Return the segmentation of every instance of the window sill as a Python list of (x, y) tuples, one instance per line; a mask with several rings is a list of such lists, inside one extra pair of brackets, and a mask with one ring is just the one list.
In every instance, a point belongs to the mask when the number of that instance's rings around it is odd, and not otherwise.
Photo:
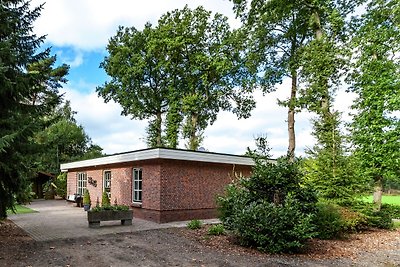
[(141, 208), (142, 207), (142, 203), (138, 202), (134, 202), (136, 203), (132, 203), (131, 206), (134, 207)]

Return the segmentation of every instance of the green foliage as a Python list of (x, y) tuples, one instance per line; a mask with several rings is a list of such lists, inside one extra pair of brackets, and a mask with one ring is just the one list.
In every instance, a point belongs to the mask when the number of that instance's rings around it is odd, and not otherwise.
[(328, 118), (324, 120), (317, 119), (313, 121), (314, 127), (313, 133), (317, 142), (312, 149), (308, 150), (307, 153), (310, 157), (303, 161), (303, 169), (305, 172), (305, 178), (307, 182), (311, 183), (318, 192), (319, 196), (324, 199), (332, 200), (338, 202), (349, 202), (353, 201), (355, 197), (369, 188), (369, 185), (365, 178), (357, 172), (358, 168), (358, 163), (354, 157), (350, 155), (346, 155), (344, 137), (340, 130), (339, 114), (335, 113)]
[[(149, 146), (167, 146), (176, 147), (179, 134), (182, 130), (183, 137), (189, 139), (190, 148), (197, 148), (200, 142), (199, 137), (206, 127), (215, 121), (220, 110), (232, 111), (240, 117), (248, 117), (255, 103), (250, 93), (255, 73), (250, 73), (243, 62), (242, 51), (244, 46), (238, 33), (230, 30), (227, 18), (219, 14), (212, 15), (202, 7), (191, 10), (186, 6), (182, 9), (169, 12), (163, 15), (155, 26), (147, 23), (142, 31), (133, 28), (126, 28), (120, 27), (116, 35), (110, 39), (107, 49), (109, 54), (100, 65), (112, 79), (96, 89), (106, 102), (113, 100), (119, 103), (123, 109), (122, 114), (137, 119), (149, 119), (149, 124), (147, 130), (147, 141)], [(163, 135), (163, 125), (167, 134)]]
[(382, 204), (382, 206), (381, 211), (386, 212), (384, 213), (389, 214), (392, 219), (400, 219), (400, 205), (386, 204)]
[(90, 138), (85, 132), (82, 126), (78, 125), (74, 117), (74, 113), (70, 106), (70, 102), (66, 101), (64, 105), (59, 105), (51, 114), (47, 119), (48, 126), (43, 130), (36, 133), (34, 139), (35, 142), (38, 146), (38, 150), (36, 154), (32, 156), (32, 160), (35, 164), (36, 169), (52, 173), (59, 173), (59, 163), (93, 158), (102, 156), (101, 149), (99, 146), (93, 144)]
[(215, 224), (217, 225), (212, 225), (208, 230), (208, 234), (211, 235), (223, 235), (225, 234), (225, 230), (223, 225), (221, 224)]
[(368, 216), (359, 210), (355, 210), (351, 207), (340, 206), (336, 203), (323, 201), (318, 203), (318, 211), (316, 216), (314, 222), (318, 231), (317, 237), (322, 239), (326, 239), (339, 238), (349, 233), (357, 232), (365, 229), (372, 226)]
[(393, 215), (397, 217), (396, 214), (398, 215), (398, 209), (391, 205), (382, 205), (381, 209), (377, 210), (375, 205), (370, 203), (366, 203), (361, 201), (356, 203), (350, 208), (365, 215), (366, 217), (368, 227), (373, 227), (385, 229), (392, 229), (393, 225), (392, 217)]
[(316, 235), (313, 223), (314, 215), (316, 211), (316, 196), (311, 188), (302, 185), (302, 175), (298, 169), (299, 161), (290, 162), (286, 157), (278, 159), (277, 162), (270, 162), (262, 158), (255, 157), (256, 164), (253, 169), (252, 176), (246, 179), (241, 179), (236, 183), (229, 185), (226, 190), (225, 195), (218, 198), (220, 218), (226, 228), (232, 231), (244, 246), (256, 246), (259, 250), (273, 252), (295, 252), (304, 246), (306, 240)]
[(19, 204), (26, 204), (31, 202), (33, 198), (34, 195), (32, 193), (32, 185), (31, 181), (24, 180), (22, 184), (20, 186), (20, 190), (15, 195), (15, 202)]
[(194, 219), (187, 223), (187, 227), (190, 229), (194, 230), (196, 229), (200, 229), (202, 226), (202, 222), (200, 220)]
[(91, 211), (92, 212), (98, 212), (106, 210), (117, 211), (127, 211), (129, 210), (129, 206), (123, 205), (116, 205), (112, 206), (108, 205), (109, 206), (101, 206), (103, 207), (97, 206), (92, 208)]
[(58, 89), (66, 81), (65, 76), (68, 72), (68, 66), (53, 67), (56, 61), (55, 57), (50, 56), (50, 49), (46, 49), (36, 52), (44, 41), (45, 37), (38, 37), (32, 33), (33, 23), (40, 14), (42, 7), (30, 8), (30, 2), (22, 0), (13, 1), (5, 0), (0, 5), (1, 28), (0, 49), (0, 82), (1, 86), (0, 95), (0, 219), (7, 217), (6, 210), (13, 207), (15, 195), (25, 191), (28, 178), (33, 174), (30, 157), (36, 148), (31, 141), (33, 134), (44, 127), (43, 119), (57, 104), (60, 100)]
[[(374, 0), (369, 2), (365, 12), (355, 23), (355, 32), (352, 45), (358, 50), (354, 55), (353, 72), (349, 75), (348, 80), (351, 84), (351, 91), (357, 94), (357, 98), (352, 107), (355, 113), (351, 127), (352, 140), (356, 148), (355, 154), (361, 164), (363, 174), (374, 183), (376, 192), (380, 191), (388, 178), (399, 177), (398, 167), (400, 163), (400, 144), (399, 140), (400, 126), (400, 118), (396, 113), (400, 108), (400, 96), (399, 92), (400, 82), (400, 61), (398, 54), (400, 47), (400, 29), (399, 25), (400, 9), (400, 2), (396, 0), (383, 1), (379, 0)], [(377, 198), (377, 204), (379, 208), (381, 199)]]
[(102, 200), (101, 205), (102, 207), (106, 207), (111, 206), (109, 197), (108, 196), (107, 192), (103, 192), (102, 195)]
[(84, 191), (83, 200), (83, 204), (86, 205), (91, 205), (91, 203), (90, 194), (88, 189), (85, 189)]
[(340, 211), (339, 207), (335, 204), (327, 202), (319, 202), (317, 205), (317, 213), (314, 220), (318, 233), (317, 237), (323, 239), (331, 239), (340, 237), (343, 233), (344, 229), (344, 223)]
[(67, 194), (67, 174), (68, 173), (64, 172), (58, 175), (55, 181), (56, 189), (56, 194), (64, 199), (66, 198)]

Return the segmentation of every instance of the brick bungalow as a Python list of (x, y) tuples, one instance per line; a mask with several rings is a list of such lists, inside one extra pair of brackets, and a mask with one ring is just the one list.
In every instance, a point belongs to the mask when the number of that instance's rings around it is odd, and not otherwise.
[(111, 203), (116, 203), (132, 206), (134, 217), (154, 221), (160, 223), (183, 220), (216, 218), (216, 196), (223, 193), (224, 187), (232, 181), (236, 174), (240, 173), (246, 176), (250, 175), (253, 160), (244, 156), (196, 151), (160, 148), (154, 148), (123, 153), (87, 160), (61, 164), (62, 171), (67, 172), (67, 195), (78, 193), (82, 194), (86, 187), (89, 191), (91, 196), (92, 206), (96, 204), (97, 198), (101, 199), (102, 192), (105, 191), (110, 195)]

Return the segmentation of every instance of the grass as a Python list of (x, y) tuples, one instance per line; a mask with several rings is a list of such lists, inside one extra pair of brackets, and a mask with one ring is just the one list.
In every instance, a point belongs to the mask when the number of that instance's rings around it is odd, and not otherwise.
[(394, 221), (394, 228), (396, 229), (400, 229), (400, 221)]
[[(382, 203), (386, 204), (399, 205), (400, 205), (400, 195), (383, 195), (382, 198)], [(372, 203), (373, 201), (373, 195), (365, 197), (362, 199), (367, 202)]]
[(16, 205), (15, 208), (15, 213), (13, 211), (9, 210), (7, 210), (7, 214), (9, 215), (16, 214), (19, 214), (34, 213), (38, 211), (33, 210), (22, 205)]

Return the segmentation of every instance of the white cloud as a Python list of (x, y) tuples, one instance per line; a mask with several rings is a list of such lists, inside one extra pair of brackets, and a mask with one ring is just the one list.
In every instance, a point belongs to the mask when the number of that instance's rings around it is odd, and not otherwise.
[(121, 107), (116, 103), (112, 101), (108, 103), (104, 103), (103, 99), (99, 98), (95, 92), (89, 94), (83, 93), (76, 89), (68, 87), (62, 90), (65, 92), (64, 98), (70, 100), (72, 109), (73, 110), (78, 112), (75, 116), (79, 124), (83, 125), (86, 132), (92, 139), (94, 143), (99, 145), (103, 148), (105, 153), (114, 153), (139, 149), (143, 148), (146, 146), (143, 140), (145, 135), (145, 129), (147, 122), (143, 121), (131, 120), (130, 118), (120, 115), (121, 111)]
[[(125, 0), (114, 1), (100, 0), (59, 0), (55, 1), (46, 1), (40, 17), (35, 21), (35, 32), (39, 35), (47, 35), (47, 41), (58, 46), (70, 46), (80, 49), (88, 50), (97, 49), (104, 49), (109, 38), (115, 34), (119, 25), (130, 27), (133, 26), (139, 29), (143, 28), (144, 24), (149, 21), (155, 24), (161, 15), (174, 9), (183, 8), (185, 4), (192, 8), (202, 5), (208, 10), (221, 13), (229, 17), (229, 21), (233, 27), (237, 27), (240, 23), (234, 17), (232, 9), (232, 3), (227, 0), (176, 0), (172, 1), (156, 0), (139, 1)], [(44, 2), (41, 0), (33, 0), (31, 4), (33, 8)]]
[[(55, 1), (47, 1), (41, 15), (35, 23), (35, 33), (39, 35), (47, 35), (47, 41), (52, 45), (72, 51), (72, 53), (57, 53), (62, 61), (67, 63), (74, 67), (82, 64), (87, 51), (105, 52), (105, 47), (110, 37), (115, 35), (118, 25), (131, 26), (141, 29), (147, 21), (155, 23), (162, 14), (173, 9), (182, 8), (186, 3), (192, 8), (202, 4), (206, 9), (227, 15), (232, 26), (236, 27), (240, 24), (234, 17), (232, 9), (232, 2), (227, 0), (176, 0), (172, 1), (156, 0), (139, 1), (123, 0), (116, 1), (96, 0), (59, 0)], [(243, 154), (248, 146), (254, 149), (254, 137), (267, 133), (274, 157), (285, 154), (288, 142), (287, 123), (287, 109), (276, 104), (278, 99), (285, 100), (289, 95), (290, 80), (286, 79), (276, 92), (263, 96), (261, 92), (256, 92), (257, 108), (253, 110), (251, 118), (244, 120), (238, 120), (235, 115), (227, 112), (220, 112), (217, 121), (206, 129), (204, 142), (203, 146), (211, 151), (228, 153)], [(76, 116), (79, 123), (83, 125), (86, 131), (95, 143), (103, 147), (105, 153), (113, 153), (145, 148), (145, 129), (148, 121), (137, 121), (120, 115), (121, 109), (119, 105), (113, 102), (105, 104), (102, 99), (98, 97), (94, 90), (98, 84), (89, 84), (85, 83), (87, 73), (83, 72), (81, 80), (71, 80), (65, 91), (65, 98), (71, 100), (72, 109), (79, 112)], [(311, 134), (311, 128), (309, 120), (313, 115), (303, 112), (296, 115), (296, 129), (297, 155), (303, 155), (305, 147), (312, 147), (315, 141)], [(334, 108), (344, 112), (343, 116), (345, 120), (349, 120), (347, 109), (354, 97), (339, 90)], [(32, 6), (38, 6), (43, 0), (32, 0)], [(93, 68), (98, 68), (98, 63), (94, 64)]]
[[(95, 143), (103, 147), (105, 153), (109, 154), (146, 148), (145, 129), (147, 125), (147, 121), (132, 120), (128, 117), (120, 115), (121, 107), (113, 101), (106, 103), (93, 91), (94, 85), (82, 82), (72, 84), (63, 89), (65, 99), (71, 100), (72, 109), (78, 112), (76, 116), (78, 123), (84, 126), (85, 130)], [(238, 154), (245, 153), (247, 147), (254, 148), (254, 138), (261, 134), (267, 133), (273, 156), (276, 157), (285, 154), (287, 147), (286, 112), (282, 112), (285, 108), (275, 106), (276, 98), (283, 94), (281, 90), (264, 96), (259, 92), (255, 92), (258, 104), (251, 118), (238, 120), (234, 114), (227, 112), (221, 112), (216, 122), (207, 128), (205, 134), (204, 147), (211, 151)], [(313, 145), (313, 139), (310, 135), (311, 129), (308, 122), (310, 115), (306, 113), (301, 113), (296, 116), (297, 152), (301, 156), (305, 147)], [(86, 93), (88, 88), (92, 88), (91, 93)], [(183, 141), (180, 145), (183, 149)]]
[[(253, 110), (252, 115), (249, 119), (245, 119), (238, 120), (234, 114), (226, 112), (221, 112), (218, 117), (217, 121), (206, 129), (204, 142), (203, 146), (210, 151), (231, 153), (236, 154), (244, 154), (248, 147), (255, 149), (254, 138), (262, 134), (267, 134), (267, 138), (272, 149), (271, 154), (275, 157), (283, 155), (287, 152), (288, 141), (287, 124), (287, 109), (276, 104), (278, 99), (285, 99), (289, 93), (288, 86), (290, 81), (286, 81), (279, 86), (276, 92), (263, 96), (260, 91), (255, 92), (254, 96), (257, 101), (257, 107)], [(297, 155), (304, 155), (304, 148), (312, 146), (314, 141), (311, 135), (311, 127), (309, 121), (311, 114), (306, 112), (296, 114), (296, 126), (295, 124), (297, 148), (296, 151)]]
[(65, 55), (64, 51), (63, 50), (59, 50), (55, 52), (55, 53), (60, 61), (70, 66), (71, 68), (76, 67), (77, 67), (83, 64), (83, 60), (84, 54), (82, 51), (74, 51), (74, 53), (73, 57), (72, 57)]

